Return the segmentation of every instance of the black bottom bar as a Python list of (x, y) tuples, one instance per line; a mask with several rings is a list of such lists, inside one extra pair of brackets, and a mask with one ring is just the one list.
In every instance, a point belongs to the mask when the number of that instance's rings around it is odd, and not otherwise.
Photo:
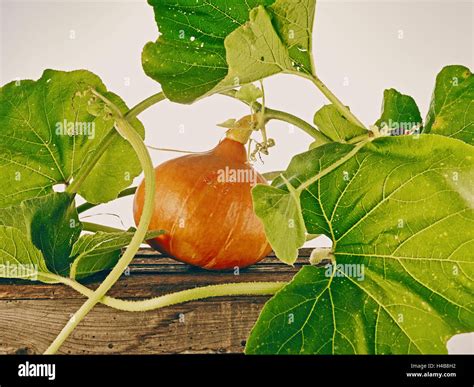
[(70, 386), (79, 384), (84, 386), (105, 385), (116, 383), (121, 386), (158, 386), (168, 384), (181, 385), (185, 381), (196, 383), (217, 384), (224, 386), (239, 383), (243, 386), (254, 385), (259, 382), (266, 386), (273, 381), (287, 381), (295, 387), (299, 384), (318, 386), (325, 382), (340, 386), (348, 385), (407, 386), (415, 385), (442, 386), (473, 386), (473, 357), (468, 355), (432, 356), (257, 356), (231, 355), (183, 355), (131, 356), (0, 356), (0, 387), (33, 386)]

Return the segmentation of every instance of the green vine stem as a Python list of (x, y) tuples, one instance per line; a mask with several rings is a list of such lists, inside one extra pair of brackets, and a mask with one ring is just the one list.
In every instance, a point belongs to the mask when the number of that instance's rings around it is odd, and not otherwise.
[(153, 165), (150, 156), (144, 143), (140, 136), (123, 116), (120, 111), (113, 103), (103, 96), (95, 91), (92, 92), (107, 104), (114, 114), (116, 123), (115, 126), (120, 135), (129, 141), (136, 153), (144, 171), (145, 179), (145, 196), (143, 212), (137, 229), (128, 247), (118, 262), (101, 284), (75, 314), (70, 319), (56, 338), (46, 351), (45, 354), (54, 354), (68, 337), (76, 327), (89, 312), (102, 298), (120, 277), (134, 257), (146, 235), (149, 224), (151, 220), (153, 209), (153, 201), (155, 189), (155, 178)]
[(258, 295), (273, 295), (287, 284), (284, 282), (245, 282), (243, 283), (228, 283), (194, 288), (181, 291), (142, 301), (129, 301), (117, 299), (112, 300), (109, 306), (126, 311), (148, 311), (190, 301), (195, 300), (213, 297), (229, 296)]
[[(330, 139), (317, 129), (302, 119), (293, 115), (289, 113), (265, 107), (265, 120), (271, 120), (273, 119), (283, 121), (291, 124), (299, 128), (322, 144), (327, 143), (332, 141)], [(262, 111), (262, 105), (256, 101), (252, 104), (246, 103), (248, 102), (240, 101), (252, 106), (256, 113)], [(221, 94), (235, 99), (239, 99), (235, 97), (236, 90), (226, 90), (228, 91), (221, 92)]]
[(347, 120), (356, 125), (363, 128), (367, 129), (363, 123), (350, 111), (348, 107), (343, 104), (327, 87), (315, 74), (309, 75), (297, 72), (296, 74), (305, 78), (309, 79), (322, 93), (337, 109)]
[(116, 228), (99, 224), (88, 222), (81, 222), (83, 226), (83, 231), (95, 232), (99, 232), (98, 231), (111, 233), (118, 232), (126, 232), (126, 230)]
[[(195, 300), (214, 297), (232, 296), (269, 295), (273, 295), (286, 285), (286, 282), (244, 282), (240, 283), (230, 283), (206, 286), (180, 291), (149, 299), (137, 301), (124, 300), (106, 296), (102, 297), (99, 302), (105, 305), (119, 310), (133, 312), (141, 312), (148, 311)], [(72, 279), (53, 274), (44, 273), (43, 276), (64, 284), (72, 288), (87, 297), (93, 297), (94, 291)]]
[[(76, 209), (79, 214), (84, 212), (101, 204), (103, 203), (94, 204), (96, 203), (93, 203), (87, 202), (78, 206)], [(120, 198), (132, 195), (136, 192), (137, 187), (130, 187), (120, 192), (117, 198)]]
[(268, 108), (266, 108), (265, 117), (266, 119), (271, 120), (273, 119), (287, 122), (301, 129), (311, 136), (317, 141), (319, 145), (322, 145), (333, 141), (317, 129), (312, 126), (302, 119), (285, 112)]
[[(331, 139), (326, 136), (320, 131), (304, 120), (289, 113), (265, 107), (265, 119), (270, 120), (274, 119), (286, 122), (296, 126), (312, 137), (320, 142), (320, 144), (331, 142)], [(140, 103), (130, 110), (126, 117), (128, 119), (132, 118), (139, 114), (146, 109), (156, 103), (166, 99), (166, 98), (162, 92), (161, 92), (147, 98), (147, 99)], [(236, 99), (235, 94), (237, 90), (231, 90), (224, 91), (219, 94)], [(255, 112), (260, 112), (262, 109), (262, 105), (257, 102), (251, 104), (241, 101), (254, 108)], [(157, 148), (157, 150), (170, 151), (169, 149), (163, 148)]]
[[(265, 90), (263, 82), (263, 80), (259, 80), (260, 86), (260, 88), (262, 92), (261, 115), (263, 117), (259, 120), (258, 124), (258, 128), (260, 129), (262, 137), (262, 143), (264, 144), (264, 148), (263, 148), (266, 154), (268, 154), (268, 150), (267, 148), (268, 142), (268, 138), (266, 128), (266, 121), (270, 119), (266, 114), (266, 103)], [(259, 115), (256, 116), (259, 117)]]
[(348, 141), (349, 144), (357, 144), (363, 141), (365, 141), (369, 138), (373, 137), (377, 137), (373, 132), (373, 131), (369, 129), (366, 134), (365, 132), (363, 135), (357, 136), (353, 138)]
[(153, 95), (142, 101), (129, 110), (125, 117), (127, 120), (131, 120), (137, 116), (145, 110), (153, 105), (166, 99), (166, 97), (163, 92), (159, 92), (159, 93)]

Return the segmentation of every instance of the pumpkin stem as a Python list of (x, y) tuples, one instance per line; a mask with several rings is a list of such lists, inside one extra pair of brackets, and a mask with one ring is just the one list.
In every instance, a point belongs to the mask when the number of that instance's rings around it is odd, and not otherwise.
[(245, 144), (248, 142), (251, 135), (253, 131), (257, 129), (259, 125), (258, 115), (255, 114), (245, 116), (236, 122), (233, 128), (229, 129), (226, 133), (226, 138)]

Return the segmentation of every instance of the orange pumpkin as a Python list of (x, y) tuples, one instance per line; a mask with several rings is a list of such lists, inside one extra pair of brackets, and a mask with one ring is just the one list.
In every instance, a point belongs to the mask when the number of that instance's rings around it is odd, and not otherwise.
[[(267, 255), (271, 250), (265, 235), (263, 225), (253, 211), (251, 189), (256, 184), (266, 184), (266, 180), (249, 165), (244, 144), (229, 137), (220, 142), (215, 148), (208, 152), (188, 155), (167, 161), (155, 168), (156, 188), (154, 198), (154, 211), (149, 230), (165, 229), (166, 233), (148, 241), (150, 246), (183, 262), (211, 270), (241, 268), (254, 264)], [(134, 217), (137, 225), (142, 212), (144, 200), (144, 185), (142, 181), (135, 195), (134, 204)]]

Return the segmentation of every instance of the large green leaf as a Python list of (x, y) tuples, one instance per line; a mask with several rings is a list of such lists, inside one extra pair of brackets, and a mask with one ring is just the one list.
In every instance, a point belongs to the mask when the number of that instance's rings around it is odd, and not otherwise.
[[(125, 112), (127, 108), (120, 98), (108, 92), (99, 78), (93, 74), (84, 70), (69, 72), (46, 70), (38, 81), (25, 80), (10, 83), (0, 88), (0, 208), (19, 203), (23, 200), (51, 193), (53, 185), (70, 183), (88, 164), (92, 155), (106, 135), (113, 130), (113, 121), (102, 116), (97, 117), (90, 113), (90, 96), (87, 92), (93, 88), (110, 98)], [(116, 136), (105, 153), (82, 184), (79, 193), (90, 202), (96, 203), (109, 201), (117, 197), (118, 193), (131, 184), (133, 178), (140, 173), (141, 167), (130, 145), (121, 136)], [(132, 125), (143, 135), (143, 126), (135, 119)]]
[(384, 91), (382, 111), (381, 117), (380, 117), (375, 124), (381, 129), (387, 131), (387, 134), (401, 135), (410, 134), (415, 132), (419, 133), (422, 125), (422, 119), (417, 105), (413, 98), (407, 95), (404, 95), (394, 89), (388, 89)]
[[(327, 173), (334, 165), (356, 148), (351, 145), (335, 143), (319, 146), (317, 151), (309, 151), (294, 157), (289, 167), (285, 173), (286, 178), (278, 177), (273, 180), (272, 186), (258, 185), (252, 189), (255, 213), (262, 219), (268, 240), (278, 258), (287, 264), (293, 264), (298, 256), (298, 248), (302, 246), (306, 239), (306, 232), (300, 204), (300, 193), (287, 184), (288, 180), (295, 182), (306, 180), (320, 173)], [(318, 155), (316, 159), (307, 155)]]
[(63, 275), (69, 273), (69, 267), (71, 263), (70, 256), (73, 245), (80, 235), (82, 228), (74, 203), (74, 197), (67, 193), (55, 193), (39, 198), (26, 200), (19, 205), (6, 208), (0, 208), (0, 225), (13, 227), (21, 231), (25, 237), (30, 242), (41, 251), (45, 261), (50, 271)]
[(339, 112), (335, 106), (331, 104), (332, 105), (325, 105), (314, 114), (314, 122), (320, 131), (333, 141), (340, 142), (346, 142), (356, 137), (369, 134), (367, 130), (350, 122)]
[(460, 139), (470, 144), (474, 144), (474, 76), (467, 67), (456, 65), (444, 67), (436, 79), (436, 83), (432, 98), (430, 108), (426, 120), (424, 133), (433, 133)]
[(0, 225), (0, 278), (8, 278), (32, 280), (36, 280), (49, 283), (58, 282), (46, 275), (50, 274), (41, 252), (37, 249), (23, 232), (17, 228)]
[[(332, 239), (335, 263), (326, 268), (306, 267), (265, 306), (247, 344), (247, 353), (446, 353), (446, 341), (456, 333), (474, 331), (474, 211), (474, 157), (473, 147), (458, 140), (435, 135), (378, 138), (364, 146), (344, 163), (323, 176), (300, 193), (300, 202), (307, 232), (313, 234), (323, 233)], [(328, 144), (294, 158), (287, 171), (287, 177), (296, 191), (321, 172), (320, 161), (335, 145)]]
[[(82, 235), (74, 245), (70, 256), (75, 258), (72, 265), (70, 274), (71, 278), (83, 278), (114, 267), (120, 257), (122, 248), (126, 247), (130, 242), (135, 232), (116, 232), (112, 233), (104, 232), (96, 232), (98, 233)], [(162, 233), (162, 231), (153, 231), (147, 233), (146, 239), (154, 238)]]
[(312, 72), (311, 47), (311, 38), (315, 4), (315, 0), (251, 0), (243, 2), (230, 2), (223, 0), (148, 0), (154, 9), (160, 35), (156, 42), (149, 42), (144, 48), (142, 59), (144, 69), (147, 75), (160, 82), (167, 97), (176, 102), (189, 103), (200, 97), (260, 79), (282, 71)]

